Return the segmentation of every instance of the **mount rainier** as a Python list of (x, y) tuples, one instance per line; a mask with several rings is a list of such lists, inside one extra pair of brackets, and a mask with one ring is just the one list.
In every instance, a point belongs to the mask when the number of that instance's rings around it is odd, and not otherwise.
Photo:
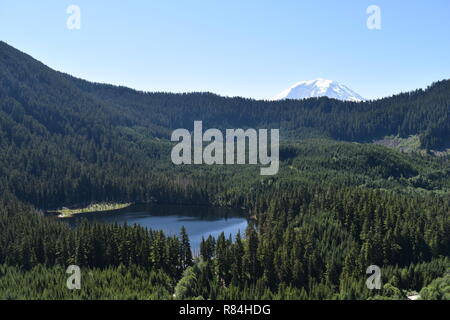
[(283, 91), (279, 94), (273, 98), (273, 100), (294, 99), (303, 99), (315, 97), (320, 97), (324, 96), (340, 100), (351, 101), (358, 102), (366, 100), (355, 92), (344, 85), (332, 80), (328, 80), (319, 78), (319, 79), (298, 82), (289, 88)]

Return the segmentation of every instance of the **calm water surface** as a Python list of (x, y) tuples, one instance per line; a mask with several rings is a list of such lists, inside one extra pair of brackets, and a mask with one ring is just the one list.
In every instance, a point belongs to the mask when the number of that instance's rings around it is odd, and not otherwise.
[(155, 230), (162, 230), (169, 235), (178, 235), (182, 226), (185, 226), (189, 236), (192, 249), (198, 251), (202, 237), (206, 238), (210, 235), (217, 237), (221, 232), (225, 233), (227, 238), (230, 234), (234, 238), (239, 231), (243, 234), (247, 226), (247, 221), (244, 216), (244, 212), (238, 209), (205, 207), (201, 206), (169, 205), (155, 205), (134, 205), (124, 209), (108, 212), (102, 212), (79, 214), (72, 218), (65, 219), (70, 225), (75, 226), (80, 223), (82, 219), (86, 219), (90, 222), (103, 223), (114, 223), (131, 225), (136, 224)]

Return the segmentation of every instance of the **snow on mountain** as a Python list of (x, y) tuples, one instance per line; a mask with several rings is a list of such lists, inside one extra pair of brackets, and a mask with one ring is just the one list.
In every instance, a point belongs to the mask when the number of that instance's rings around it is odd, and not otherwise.
[(274, 100), (293, 99), (302, 99), (314, 97), (320, 97), (324, 96), (340, 100), (358, 102), (366, 100), (355, 92), (347, 87), (335, 81), (323, 79), (320, 78), (318, 79), (298, 82), (289, 88), (285, 90), (272, 99)]

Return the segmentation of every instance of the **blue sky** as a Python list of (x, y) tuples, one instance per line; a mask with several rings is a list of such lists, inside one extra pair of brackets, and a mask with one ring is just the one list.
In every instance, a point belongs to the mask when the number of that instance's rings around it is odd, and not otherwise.
[[(124, 85), (141, 90), (178, 92), (209, 91), (223, 95), (259, 98), (271, 98), (297, 81), (322, 77), (339, 81), (367, 98), (375, 98), (426, 86), (437, 80), (450, 79), (450, 0), (371, 0), (272, 1), (258, 0), (149, 0), (144, 1), (94, 0), (45, 0), (37, 1), (11, 0), (0, 2), (0, 39), (29, 54), (53, 68), (88, 80)], [(369, 30), (365, 24), (369, 15), (365, 12), (369, 5), (378, 5), (381, 10), (381, 30)], [(68, 5), (79, 5), (81, 12), (81, 30), (69, 30), (66, 26)]]

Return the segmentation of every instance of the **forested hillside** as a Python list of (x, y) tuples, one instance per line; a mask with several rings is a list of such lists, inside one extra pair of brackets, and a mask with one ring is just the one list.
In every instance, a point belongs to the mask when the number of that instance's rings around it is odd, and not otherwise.
[(240, 98), (227, 98), (208, 93), (177, 94), (161, 93), (144, 93), (121, 87), (90, 83), (82, 80), (70, 78), (76, 86), (93, 97), (121, 106), (125, 106), (134, 112), (145, 111), (141, 120), (167, 128), (191, 128), (194, 120), (202, 119), (206, 127), (224, 128), (251, 127), (278, 128), (282, 129), (282, 137), (292, 139), (310, 137), (324, 137), (347, 141), (370, 142), (388, 135), (397, 135), (404, 137), (415, 134), (420, 135), (423, 147), (430, 149), (448, 146), (449, 126), (450, 80), (436, 82), (425, 90), (418, 90), (378, 100), (361, 103), (346, 102), (325, 98), (315, 98), (303, 100), (264, 101)]
[[(54, 71), (37, 61), (2, 42), (0, 46), (0, 143), (1, 183), (18, 197), (41, 208), (50, 208), (66, 204), (105, 200), (145, 200), (168, 197), (175, 190), (184, 193), (192, 182), (189, 177), (176, 180), (168, 177), (179, 174), (168, 160), (170, 146), (166, 141), (174, 128), (192, 128), (194, 120), (203, 120), (205, 127), (229, 128), (250, 127), (280, 128), (282, 138), (293, 140), (306, 137), (323, 137), (352, 141), (371, 141), (382, 136), (419, 134), (424, 147), (433, 148), (446, 145), (449, 137), (450, 81), (438, 82), (425, 91), (421, 90), (371, 102), (361, 103), (342, 102), (325, 98), (300, 101), (293, 100), (274, 102), (260, 101), (238, 98), (226, 98), (207, 93), (187, 94), (144, 93), (125, 88), (91, 83)], [(189, 198), (202, 196), (190, 194)], [(196, 185), (204, 183), (196, 179)]]
[[(222, 97), (208, 93), (179, 94), (138, 92), (127, 88), (92, 83), (55, 71), (0, 41), (0, 298), (90, 299), (111, 298), (192, 298), (215, 299), (241, 298), (258, 299), (354, 299), (405, 298), (407, 291), (424, 289), (424, 297), (436, 297), (442, 293), (432, 288), (446, 279), (445, 272), (450, 266), (450, 158), (423, 153), (407, 154), (369, 143), (388, 135), (404, 137), (417, 134), (424, 149), (438, 149), (450, 145), (450, 80), (434, 83), (429, 88), (374, 101), (360, 103), (344, 102), (325, 98), (304, 100), (266, 101)], [(185, 231), (176, 237), (134, 226), (84, 224), (74, 230), (61, 222), (43, 217), (41, 210), (104, 201), (127, 202), (158, 202), (243, 207), (251, 222), (247, 232), (234, 239), (224, 237), (204, 239), (199, 259), (193, 260)], [(194, 120), (203, 120), (204, 128), (279, 128), (282, 139), (280, 173), (272, 177), (261, 177), (256, 166), (174, 166), (170, 160), (170, 133), (177, 128), (192, 128)], [(79, 264), (93, 275), (79, 294), (62, 291), (59, 274), (70, 264)], [(370, 291), (365, 287), (366, 267), (373, 264), (382, 266), (385, 285), (381, 291)], [(10, 285), (34, 278), (28, 287)], [(103, 292), (107, 279), (114, 279), (110, 290)], [(49, 287), (43, 292), (40, 285), (44, 281)]]

